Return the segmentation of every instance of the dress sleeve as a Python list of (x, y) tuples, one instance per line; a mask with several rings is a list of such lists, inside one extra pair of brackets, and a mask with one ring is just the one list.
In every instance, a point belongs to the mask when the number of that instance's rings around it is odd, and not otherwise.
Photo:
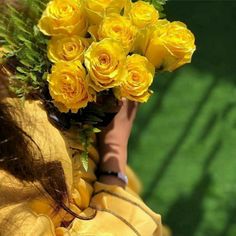
[(125, 190), (121, 187), (103, 184), (97, 181), (94, 186), (95, 191), (91, 201), (90, 207), (84, 211), (84, 215), (87, 216), (91, 215), (93, 210), (97, 212), (96, 216), (90, 220), (85, 220), (75, 219), (67, 230), (62, 228), (57, 228), (57, 235), (66, 235), (78, 231), (81, 235), (102, 236), (118, 236), (122, 235), (131, 236), (162, 236), (162, 228), (160, 215), (156, 214), (146, 206), (142, 200), (134, 193), (133, 195), (130, 190)]

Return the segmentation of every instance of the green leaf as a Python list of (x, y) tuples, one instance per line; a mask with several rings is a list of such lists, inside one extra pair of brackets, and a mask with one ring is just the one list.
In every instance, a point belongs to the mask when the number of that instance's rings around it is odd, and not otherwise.
[(37, 77), (34, 73), (30, 72), (32, 73), (29, 73), (29, 75), (32, 80), (35, 84), (39, 84), (38, 79), (37, 81)]
[(20, 66), (16, 67), (17, 71), (23, 74), (27, 74), (30, 72), (28, 70), (23, 67), (18, 67)]
[(12, 76), (11, 80), (27, 81), (28, 80), (28, 76), (17, 73), (16, 75)]
[(32, 68), (32, 66), (29, 62), (29, 61), (26, 60), (28, 59), (20, 59), (20, 63), (26, 66), (27, 67)]
[(11, 22), (17, 26), (18, 27), (22, 27), (25, 28), (23, 27), (27, 28), (27, 25), (26, 24), (23, 20), (23, 16), (21, 15), (15, 15), (13, 14), (10, 19), (10, 23)]
[(100, 133), (102, 131), (99, 129), (94, 127), (92, 131), (94, 132), (92, 133)]
[(24, 43), (28, 43), (32, 44), (32, 42), (27, 39), (23, 34), (18, 34), (17, 36), (17, 40), (18, 39)]
[(5, 32), (6, 32), (6, 26), (4, 26), (4, 22), (1, 21), (0, 24), (0, 31)]
[(34, 25), (33, 30), (34, 36), (38, 37), (41, 33), (39, 29), (36, 25)]
[(167, 1), (168, 0), (152, 0), (152, 4), (154, 2), (160, 4), (161, 5), (165, 5)]
[(11, 15), (20, 16), (20, 12), (17, 10), (16, 9), (13, 5), (10, 5), (13, 3), (7, 3), (6, 6), (7, 11), (8, 11)]
[(80, 158), (81, 158), (82, 165), (85, 171), (87, 172), (88, 170), (88, 159), (89, 159), (88, 155), (88, 151), (83, 151), (81, 154)]
[(13, 47), (17, 48), (17, 44), (13, 41), (15, 40), (12, 40), (8, 35), (4, 37), (4, 38), (8, 44), (12, 46)]
[[(163, 4), (164, 5), (165, 5), (167, 1), (165, 0), (152, 0), (152, 2), (151, 2), (154, 7), (160, 12), (158, 13), (162, 13), (164, 10)], [(162, 14), (159, 16), (163, 17)]]
[(47, 81), (48, 73), (49, 72), (45, 72), (42, 77), (42, 80)]

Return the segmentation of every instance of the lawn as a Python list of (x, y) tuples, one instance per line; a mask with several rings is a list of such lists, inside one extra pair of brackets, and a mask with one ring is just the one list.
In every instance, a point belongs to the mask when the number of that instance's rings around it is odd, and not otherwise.
[(129, 148), (129, 162), (139, 175), (144, 185), (143, 197), (149, 206), (162, 215), (164, 223), (168, 224), (173, 232), (173, 236), (236, 236), (236, 113), (236, 41), (235, 37), (236, 7), (236, 2), (230, 1), (176, 1), (170, 0), (165, 8), (169, 20), (180, 20), (186, 23), (196, 36), (197, 50), (191, 64), (172, 73), (161, 74), (157, 77), (153, 87), (155, 93), (147, 104), (141, 106), (132, 135)]

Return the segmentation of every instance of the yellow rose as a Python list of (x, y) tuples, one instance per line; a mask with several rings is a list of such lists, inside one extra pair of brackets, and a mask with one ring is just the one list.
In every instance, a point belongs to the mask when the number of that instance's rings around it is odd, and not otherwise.
[(129, 17), (134, 25), (138, 27), (139, 29), (143, 29), (146, 27), (153, 25), (157, 23), (159, 17), (159, 13), (152, 4), (142, 1), (138, 1), (136, 2), (131, 4), (130, 10), (126, 13)]
[(84, 36), (86, 32), (88, 24), (85, 14), (85, 11), (79, 0), (53, 0), (48, 3), (47, 7), (39, 21), (38, 26), (41, 32), (47, 35), (55, 36), (56, 35), (68, 35), (75, 34), (80, 36)]
[(150, 96), (151, 92), (149, 90), (150, 85), (152, 84), (155, 72), (155, 69), (153, 65), (148, 61), (146, 57), (136, 54), (131, 55), (133, 56), (128, 56), (127, 59), (127, 65), (128, 75), (127, 77), (120, 86), (114, 89), (114, 93), (117, 98), (120, 99), (123, 97), (127, 98), (130, 100), (140, 102), (146, 102)]
[(78, 112), (79, 109), (87, 106), (88, 102), (93, 100), (92, 96), (89, 92), (85, 69), (79, 61), (75, 62), (59, 62), (55, 64), (52, 68), (51, 74), (49, 74), (47, 79), (49, 83), (49, 91), (55, 105), (61, 112), (68, 112), (70, 109), (74, 113)]
[(92, 88), (98, 92), (104, 90), (115, 87), (120, 85), (123, 80), (126, 76), (126, 70), (125, 66), (126, 60), (125, 52), (118, 42), (111, 39), (104, 39), (99, 42), (93, 42), (88, 49), (85, 54), (85, 65), (87, 69), (89, 74), (88, 78), (89, 80), (89, 84)]
[(153, 31), (149, 35), (149, 39), (145, 49), (144, 54), (153, 65), (158, 69), (165, 71), (172, 71), (185, 64), (191, 62), (192, 55), (196, 48), (195, 43), (195, 38), (191, 31), (187, 29), (186, 25), (181, 22), (176, 21), (174, 22), (170, 22), (166, 20), (160, 20)]
[(111, 15), (104, 18), (99, 27), (98, 32), (98, 36), (99, 40), (101, 40), (105, 38), (111, 38), (119, 42), (123, 47), (126, 53), (128, 54), (133, 47), (134, 42), (136, 38), (137, 33), (137, 29), (128, 18), (125, 17), (117, 14), (111, 14)]
[(84, 54), (85, 50), (89, 47), (89, 43), (87, 39), (79, 37), (80, 36), (55, 36), (49, 41), (48, 48), (48, 57), (51, 62), (55, 63), (59, 61), (75, 61), (79, 60), (79, 61), (83, 62)]
[(85, 9), (89, 20), (90, 22), (90, 24), (99, 24), (99, 23), (103, 18), (106, 15), (111, 13), (115, 13), (120, 14), (120, 13), (125, 6), (127, 0), (84, 0)]

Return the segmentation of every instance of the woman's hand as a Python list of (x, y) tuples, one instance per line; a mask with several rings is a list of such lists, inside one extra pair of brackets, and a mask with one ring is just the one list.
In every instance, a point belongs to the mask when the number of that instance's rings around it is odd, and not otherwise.
[[(121, 103), (120, 109), (115, 117), (111, 123), (100, 133), (98, 138), (99, 146), (99, 150), (101, 158), (100, 167), (100, 171), (107, 171), (120, 172), (125, 174), (125, 169), (127, 162), (127, 152), (128, 142), (135, 117), (137, 109), (138, 104), (134, 102), (123, 99)], [(124, 187), (125, 183), (116, 177), (111, 175), (107, 176), (102, 174), (98, 180), (104, 183), (118, 185)]]

